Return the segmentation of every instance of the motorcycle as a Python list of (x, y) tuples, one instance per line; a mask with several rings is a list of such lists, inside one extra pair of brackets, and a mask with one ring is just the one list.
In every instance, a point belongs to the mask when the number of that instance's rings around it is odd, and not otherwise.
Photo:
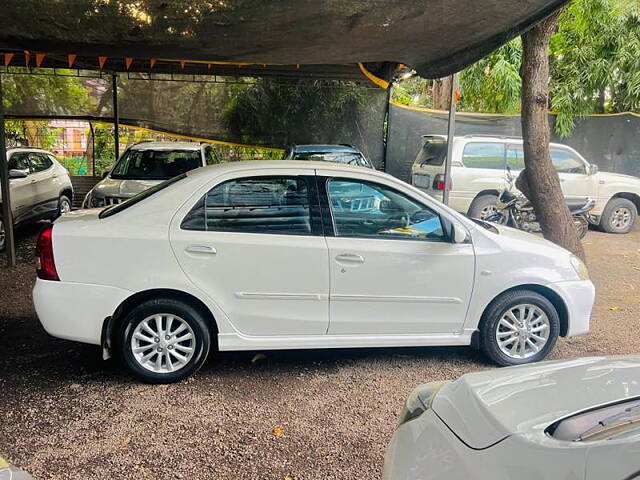
[[(533, 206), (529, 200), (521, 193), (513, 194), (515, 179), (507, 166), (508, 171), (507, 180), (509, 185), (499, 196), (495, 211), (486, 216), (484, 220), (504, 225), (509, 225), (530, 233), (538, 233), (542, 232), (541, 226), (537, 220)], [(580, 198), (565, 199), (571, 214), (580, 239), (586, 235), (591, 218), (589, 213), (595, 205), (595, 200), (588, 197)]]

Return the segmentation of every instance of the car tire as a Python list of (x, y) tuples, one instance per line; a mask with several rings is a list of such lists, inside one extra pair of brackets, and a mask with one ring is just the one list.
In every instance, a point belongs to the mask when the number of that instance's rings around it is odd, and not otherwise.
[(478, 197), (474, 199), (468, 211), (468, 217), (472, 218), (483, 219), (487, 216), (492, 214), (496, 212), (495, 207), (498, 201), (498, 196), (491, 194), (486, 194)]
[(625, 198), (612, 198), (607, 204), (601, 217), (600, 226), (605, 232), (610, 233), (621, 234), (628, 233), (633, 227), (638, 213), (636, 205), (632, 201)]
[(0, 215), (0, 252), (4, 251), (4, 250), (6, 246), (6, 232), (3, 218)]
[[(118, 348), (122, 360), (136, 378), (146, 383), (172, 383), (180, 381), (195, 373), (204, 363), (209, 353), (211, 335), (207, 320), (200, 310), (186, 303), (171, 299), (151, 299), (132, 309), (124, 318), (118, 333)], [(160, 318), (160, 324), (156, 323)]]
[(70, 199), (66, 196), (62, 194), (59, 198), (58, 203), (58, 209), (57, 213), (56, 218), (62, 215), (71, 211), (72, 207), (72, 203)]
[[(558, 313), (554, 305), (544, 296), (536, 292), (524, 289), (506, 292), (495, 299), (487, 308), (481, 321), (480, 332), (480, 346), (482, 350), (492, 361), (502, 366), (519, 365), (543, 360), (553, 348), (559, 335), (560, 329), (560, 321)], [(518, 319), (523, 319), (522, 324), (518, 324)], [(535, 337), (543, 338), (544, 342), (540, 340)]]

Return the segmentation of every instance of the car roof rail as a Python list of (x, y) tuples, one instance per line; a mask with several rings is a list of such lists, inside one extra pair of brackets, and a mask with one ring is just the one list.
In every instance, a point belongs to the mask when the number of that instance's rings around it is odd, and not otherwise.
[(468, 134), (463, 136), (465, 137), (463, 138), (471, 138), (476, 137), (487, 138), (504, 139), (523, 140), (522, 136), (499, 135), (485, 134)]

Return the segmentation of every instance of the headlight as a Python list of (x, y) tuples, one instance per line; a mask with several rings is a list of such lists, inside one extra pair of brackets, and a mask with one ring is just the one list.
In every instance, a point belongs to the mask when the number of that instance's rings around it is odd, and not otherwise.
[(431, 408), (432, 403), (438, 391), (445, 385), (449, 383), (448, 381), (441, 381), (421, 385), (413, 390), (407, 399), (399, 418), (399, 425), (418, 417), (427, 410)]
[(580, 280), (589, 280), (590, 278), (588, 269), (583, 261), (575, 255), (571, 254), (570, 259), (571, 264), (574, 269)]

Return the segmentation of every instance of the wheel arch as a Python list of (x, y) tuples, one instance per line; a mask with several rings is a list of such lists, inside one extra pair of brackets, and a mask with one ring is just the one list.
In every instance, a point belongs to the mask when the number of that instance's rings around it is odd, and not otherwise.
[(527, 290), (536, 292), (544, 297), (552, 303), (558, 314), (560, 321), (560, 337), (566, 337), (569, 327), (569, 320), (568, 309), (564, 301), (559, 294), (550, 288), (539, 284), (523, 284), (511, 287), (501, 292), (497, 295), (487, 304), (483, 310), (480, 323), (478, 327), (478, 332), (481, 328), (486, 320), (486, 313), (489, 308), (498, 298), (507, 293), (519, 290)]
[(629, 200), (634, 203), (639, 214), (640, 212), (640, 195), (630, 192), (619, 192), (617, 193), (616, 193), (611, 197), (607, 203), (611, 202), (614, 199), (619, 198), (623, 198)]
[(481, 197), (487, 195), (493, 195), (497, 197), (499, 197), (500, 193), (497, 189), (484, 189), (477, 193), (471, 202), (467, 211), (467, 214), (469, 214), (473, 205), (473, 203)]
[(212, 346), (217, 349), (217, 334), (219, 330), (217, 323), (213, 314), (203, 301), (191, 294), (180, 290), (164, 288), (156, 288), (135, 293), (127, 298), (117, 307), (112, 316), (106, 318), (103, 323), (101, 338), (101, 344), (103, 348), (103, 355), (106, 359), (110, 357), (110, 351), (114, 346), (114, 336), (126, 315), (129, 312), (138, 305), (146, 301), (154, 299), (171, 299), (188, 304), (199, 310), (206, 319), (211, 331), (211, 336)]
[(70, 187), (66, 187), (60, 192), (60, 196), (65, 196), (73, 203), (74, 198), (73, 197), (74, 195), (73, 188), (69, 186)]

